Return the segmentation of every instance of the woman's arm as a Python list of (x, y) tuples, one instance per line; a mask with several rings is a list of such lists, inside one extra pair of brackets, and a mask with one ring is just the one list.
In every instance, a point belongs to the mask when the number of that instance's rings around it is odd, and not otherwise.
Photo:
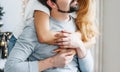
[(55, 34), (57, 34), (57, 32), (54, 32), (50, 30), (49, 21), (49, 15), (44, 12), (36, 10), (34, 13), (34, 19), (36, 31), (37, 33), (38, 41), (44, 43), (48, 43), (49, 44), (54, 43), (54, 39), (56, 39)]
[[(81, 33), (78, 31), (77, 31), (74, 33), (69, 32), (65, 31), (62, 31), (62, 32), (56, 35), (54, 35), (60, 39), (56, 39), (56, 41), (55, 41), (57, 45), (60, 45), (62, 49), (63, 48), (66, 47), (67, 48), (68, 47), (69, 48), (70, 43), (69, 45), (70, 41), (71, 40), (75, 42), (79, 40), (81, 41)], [(94, 38), (93, 38), (87, 42), (84, 42), (82, 41), (86, 49), (87, 48), (92, 48), (96, 42), (95, 36)], [(70, 46), (76, 47), (75, 44), (73, 44)], [(75, 39), (76, 38), (78, 39)]]
[[(58, 32), (55, 32), (50, 30), (49, 21), (49, 15), (42, 11), (36, 10), (35, 9), (34, 15), (34, 19), (36, 31), (37, 33), (38, 41), (43, 43), (54, 44), (55, 40), (55, 39), (59, 38), (54, 36), (59, 33), (60, 34), (62, 33)], [(94, 39), (90, 39), (92, 40), (88, 42), (84, 42), (86, 48), (89, 48), (95, 44), (95, 39), (93, 38)], [(80, 37), (81, 40), (81, 34), (78, 30), (77, 32), (74, 33), (79, 37)]]

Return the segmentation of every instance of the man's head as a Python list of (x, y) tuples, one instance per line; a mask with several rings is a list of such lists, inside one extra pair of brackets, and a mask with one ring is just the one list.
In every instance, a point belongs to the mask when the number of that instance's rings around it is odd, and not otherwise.
[(74, 12), (78, 10), (78, 5), (77, 0), (39, 0), (43, 5), (47, 6), (50, 10), (53, 9), (57, 9), (59, 12), (64, 13), (69, 13)]

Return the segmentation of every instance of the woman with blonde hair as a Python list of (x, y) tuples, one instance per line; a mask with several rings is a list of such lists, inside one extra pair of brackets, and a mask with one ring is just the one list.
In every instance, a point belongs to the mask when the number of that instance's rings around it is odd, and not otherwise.
[(81, 33), (82, 37), (81, 37), (83, 42), (88, 42), (94, 38), (95, 38), (98, 33), (98, 31), (96, 27), (95, 20), (95, 4), (94, 6), (95, 2), (94, 0), (78, 0), (78, 2), (80, 6), (80, 8), (77, 13), (76, 24), (78, 28), (78, 29)]

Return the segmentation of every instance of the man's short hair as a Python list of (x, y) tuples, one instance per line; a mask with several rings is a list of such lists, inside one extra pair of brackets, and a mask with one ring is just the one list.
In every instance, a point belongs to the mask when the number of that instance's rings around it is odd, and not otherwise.
[[(45, 5), (47, 7), (51, 10), (51, 8), (47, 3), (48, 0), (39, 0), (37, 1), (41, 2), (41, 4)], [(55, 3), (56, 3), (56, 0), (50, 0)]]

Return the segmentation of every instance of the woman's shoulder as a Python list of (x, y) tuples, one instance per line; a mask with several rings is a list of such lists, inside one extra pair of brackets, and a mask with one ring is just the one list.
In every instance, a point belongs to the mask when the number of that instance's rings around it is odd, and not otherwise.
[(25, 20), (26, 20), (33, 17), (34, 11), (37, 10), (41, 11), (49, 15), (50, 15), (49, 9), (45, 6), (41, 4), (38, 0), (30, 0), (27, 5), (25, 11)]

